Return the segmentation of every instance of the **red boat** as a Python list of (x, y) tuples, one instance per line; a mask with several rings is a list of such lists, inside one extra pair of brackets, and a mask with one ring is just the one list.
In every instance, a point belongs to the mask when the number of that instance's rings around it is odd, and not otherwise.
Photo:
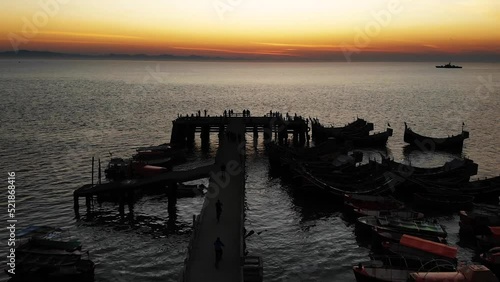
[(457, 282), (498, 282), (497, 277), (486, 267), (482, 265), (469, 265), (467, 266), (463, 266), (458, 268), (457, 272), (415, 272), (410, 274), (407, 281), (412, 282), (446, 282), (450, 281)]

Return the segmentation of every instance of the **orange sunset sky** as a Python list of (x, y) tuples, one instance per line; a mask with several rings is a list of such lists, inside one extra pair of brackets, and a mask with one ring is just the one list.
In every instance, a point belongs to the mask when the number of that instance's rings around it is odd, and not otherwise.
[(500, 55), (500, 1), (496, 0), (304, 0), (72, 0), (0, 0), (1, 13), (0, 38), (0, 51), (11, 51), (16, 49), (88, 54), (105, 54), (110, 53), (195, 55), (229, 57), (265, 57), (322, 59), (344, 52), (392, 55), (411, 53), (418, 54), (482, 55), (487, 54)]

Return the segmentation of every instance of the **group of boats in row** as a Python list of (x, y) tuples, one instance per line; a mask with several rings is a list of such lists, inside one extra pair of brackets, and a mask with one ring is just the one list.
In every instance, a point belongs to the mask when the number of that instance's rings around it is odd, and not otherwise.
[(310, 192), (326, 192), (341, 200), (344, 194), (373, 195), (395, 195), (410, 200), (423, 209), (436, 209), (448, 211), (471, 208), (473, 202), (497, 203), (500, 195), (500, 177), (495, 177), (470, 181), (471, 176), (476, 175), (478, 170), (478, 165), (469, 159), (454, 159), (445, 163), (441, 166), (426, 168), (400, 163), (384, 157), (379, 161), (371, 160), (366, 163), (360, 163), (363, 154), (357, 151), (349, 153), (327, 142), (312, 148), (292, 148), (272, 143), (268, 145), (268, 155), (272, 168), (280, 171), (283, 177), (293, 179), (296, 184)]
[[(425, 219), (424, 214), (405, 209), (405, 204), (391, 197), (357, 195), (351, 194), (344, 196), (344, 209), (345, 219), (356, 221), (356, 233), (359, 240), (369, 240), (372, 252), (369, 261), (356, 263), (352, 268), (357, 282), (374, 281), (400, 281), (467, 281), (471, 282), (488, 281), (498, 281), (497, 277), (500, 273), (500, 247), (495, 247), (487, 250), (477, 249), (479, 253), (477, 260), (480, 264), (459, 265), (457, 257), (458, 248), (447, 244), (447, 230), (435, 220), (430, 221)], [(483, 229), (485, 221), (478, 220), (478, 215), (471, 213), (468, 217), (468, 231)], [(500, 220), (497, 207), (496, 214), (491, 217), (491, 222)], [(464, 210), (463, 215), (468, 215)]]
[[(311, 119), (312, 131), (312, 137), (315, 142), (320, 143), (330, 139), (335, 139), (338, 143), (348, 144), (355, 147), (385, 147), (389, 137), (393, 135), (393, 130), (389, 124), (385, 131), (372, 134), (369, 133), (374, 129), (374, 124), (358, 117), (356, 120), (342, 127), (325, 126), (320, 123), (318, 119)], [(425, 136), (415, 132), (405, 123), (404, 140), (410, 147), (414, 147), (420, 150), (430, 151), (437, 150), (442, 150), (456, 152), (461, 152), (463, 148), (463, 144), (465, 139), (469, 138), (469, 132), (464, 130), (459, 134), (446, 137), (435, 137)]]

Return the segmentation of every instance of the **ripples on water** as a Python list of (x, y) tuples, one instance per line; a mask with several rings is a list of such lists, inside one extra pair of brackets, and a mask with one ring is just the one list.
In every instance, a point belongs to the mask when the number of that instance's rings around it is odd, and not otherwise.
[[(254, 115), (261, 115), (271, 110), (301, 114), (339, 125), (352, 121), (357, 115), (376, 123), (376, 130), (384, 130), (388, 121), (395, 130), (387, 151), (398, 160), (408, 157), (402, 152), (403, 121), (407, 121), (418, 132), (430, 135), (459, 132), (463, 121), (471, 134), (463, 153), (480, 164), (480, 177), (498, 175), (500, 171), (498, 119), (500, 68), (497, 64), (471, 64), (460, 70), (438, 70), (430, 63), (228, 63), (109, 61), (8, 61), (0, 61), (0, 121), (0, 155), (3, 171), (16, 171), (18, 225), (41, 224), (68, 228), (75, 237), (80, 237), (96, 264), (96, 281), (177, 281), (190, 232), (191, 216), (199, 212), (203, 198), (178, 199), (177, 219), (170, 219), (166, 210), (167, 199), (162, 196), (145, 196), (136, 203), (133, 219), (119, 220), (117, 204), (103, 203), (92, 221), (74, 221), (72, 193), (75, 188), (90, 182), (90, 157), (100, 157), (105, 165), (110, 156), (130, 156), (138, 146), (169, 142), (172, 120), (180, 113), (186, 114), (205, 109), (212, 115), (221, 113), (229, 107), (238, 112), (248, 107)], [(247, 229), (262, 233), (248, 238), (249, 250), (264, 257), (266, 281), (354, 281), (350, 266), (353, 262), (367, 259), (368, 249), (358, 245), (353, 232), (353, 226), (341, 219), (338, 209), (327, 201), (300, 192), (278, 178), (270, 176), (261, 142), (257, 148), (248, 147), (247, 192)], [(411, 153), (412, 164), (434, 166), (454, 157), (446, 154)], [(452, 245), (458, 241), (457, 215), (438, 218), (447, 225)], [(193, 167), (210, 157), (195, 151), (190, 157)], [(470, 250), (462, 249), (459, 258), (467, 260), (472, 254)], [(494, 80), (488, 90), (481, 81)]]

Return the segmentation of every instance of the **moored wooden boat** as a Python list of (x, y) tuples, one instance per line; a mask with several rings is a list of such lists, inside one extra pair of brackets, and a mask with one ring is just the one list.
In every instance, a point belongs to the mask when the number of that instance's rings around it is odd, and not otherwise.
[(386, 131), (376, 133), (371, 135), (361, 136), (347, 136), (343, 137), (344, 141), (350, 143), (356, 147), (385, 147), (389, 138), (393, 133), (393, 129), (391, 128), (387, 128)]
[(473, 161), (467, 158), (462, 159), (454, 159), (445, 163), (444, 165), (436, 167), (425, 168), (401, 163), (388, 159), (383, 159), (382, 163), (388, 165), (391, 171), (406, 179), (416, 178), (420, 180), (447, 179), (459, 177), (459, 180), (468, 182), (470, 177), (477, 174), (478, 170), (478, 165)]
[(408, 276), (412, 271), (407, 269), (393, 267), (384, 265), (381, 261), (369, 261), (367, 262), (362, 262), (357, 265), (352, 267), (355, 278), (357, 282), (405, 282)]
[(424, 151), (440, 150), (461, 151), (463, 147), (463, 143), (465, 139), (469, 138), (469, 132), (462, 129), (461, 133), (457, 135), (441, 138), (430, 137), (419, 134), (411, 130), (412, 129), (405, 123), (404, 141), (409, 144), (417, 147)]
[(347, 192), (344, 196), (344, 202), (349, 208), (353, 208), (373, 210), (395, 210), (404, 208), (404, 203), (397, 200), (392, 197), (385, 196), (365, 195), (347, 194)]
[[(384, 242), (393, 242), (398, 243), (401, 239), (404, 234), (408, 234), (408, 232), (402, 231), (400, 230), (381, 227), (378, 227), (374, 229), (375, 234), (375, 238), (380, 244)], [(419, 234), (415, 234), (415, 236), (423, 239), (444, 244), (448, 243), (447, 242), (446, 239), (442, 237), (429, 235)]]
[(383, 217), (392, 217), (404, 219), (423, 219), (425, 214), (416, 212), (404, 210), (381, 210), (365, 209), (359, 208), (355, 206), (351, 206), (352, 212), (356, 217), (368, 216)]
[(444, 229), (439, 223), (419, 221), (415, 220), (408, 220), (396, 218), (389, 218), (381, 217), (379, 218), (367, 216), (358, 218), (357, 223), (357, 227), (366, 230), (386, 230), (397, 231), (406, 234), (410, 234), (416, 236), (432, 236), (446, 238), (447, 233)]
[(432, 260), (426, 263), (416, 260), (416, 262), (420, 262), (420, 264), (416, 264), (410, 265), (411, 261), (405, 261), (405, 265), (401, 265), (384, 264), (382, 261), (372, 260), (371, 261), (359, 263), (352, 268), (357, 282), (406, 282), (410, 273), (417, 271), (434, 271), (455, 269), (453, 265), (446, 261)]
[(458, 263), (457, 262), (457, 248), (443, 244), (423, 239), (418, 237), (405, 234), (401, 238), (400, 243), (392, 243), (388, 242), (383, 245), (387, 252), (391, 254), (407, 256), (415, 256), (421, 258), (425, 260), (430, 259), (441, 259), (449, 261), (454, 264)]
[(438, 210), (453, 211), (472, 208), (473, 204), (474, 198), (473, 196), (463, 195), (449, 194), (427, 193), (414, 193), (414, 204), (419, 207), (425, 209)]
[(321, 125), (317, 119), (311, 119), (312, 131), (312, 136), (314, 141), (323, 141), (328, 139), (332, 137), (336, 138), (348, 136), (364, 136), (368, 135), (370, 131), (374, 129), (373, 123), (370, 123), (363, 119), (357, 118), (356, 120), (342, 127), (325, 126)]
[(407, 282), (447, 282), (451, 281), (456, 282), (498, 282), (498, 278), (494, 274), (493, 272), (486, 267), (482, 265), (467, 265), (458, 267), (457, 272), (416, 272), (410, 273)]

